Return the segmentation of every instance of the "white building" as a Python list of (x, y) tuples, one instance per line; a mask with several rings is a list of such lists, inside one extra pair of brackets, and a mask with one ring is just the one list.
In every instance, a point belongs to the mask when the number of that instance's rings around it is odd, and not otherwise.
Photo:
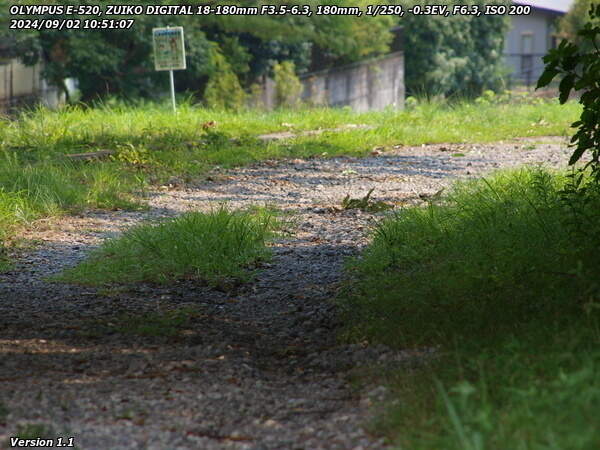
[(55, 107), (64, 101), (64, 96), (60, 94), (57, 88), (49, 86), (41, 75), (42, 69), (41, 63), (34, 66), (25, 66), (16, 59), (10, 59), (8, 60), (0, 60), (0, 113), (9, 111), (12, 107), (40, 102), (51, 107)]
[(556, 28), (556, 21), (569, 10), (575, 0), (519, 0), (512, 3), (531, 6), (531, 13), (527, 15), (519, 15), (511, 16), (511, 27), (506, 36), (504, 52), (507, 65), (513, 70), (510, 75), (512, 81), (517, 83), (534, 84), (542, 73), (544, 66), (542, 59), (549, 49), (556, 47), (557, 43)]

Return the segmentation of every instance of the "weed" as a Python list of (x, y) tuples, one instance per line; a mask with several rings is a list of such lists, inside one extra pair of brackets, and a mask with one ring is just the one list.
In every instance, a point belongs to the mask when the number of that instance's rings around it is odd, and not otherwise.
[(3, 244), (1, 240), (0, 242), (0, 273), (5, 272), (11, 269), (12, 265), (10, 260), (9, 259), (6, 249)]
[(0, 423), (5, 423), (6, 419), (10, 412), (10, 411), (1, 401), (0, 404)]
[(369, 212), (379, 212), (388, 210), (393, 209), (394, 206), (385, 202), (381, 201), (375, 201), (370, 198), (374, 188), (372, 188), (364, 197), (356, 199), (352, 198), (348, 195), (342, 200), (341, 205), (342, 209), (346, 210), (351, 209), (358, 209)]
[(270, 256), (265, 244), (272, 230), (272, 216), (268, 214), (256, 215), (240, 212), (231, 212), (222, 207), (210, 213), (193, 212), (171, 219), (148, 223), (131, 228), (118, 238), (108, 241), (85, 261), (55, 278), (58, 280), (83, 284), (100, 285), (113, 283), (152, 282), (164, 283), (171, 280), (189, 277), (202, 280), (213, 285), (229, 286), (249, 279), (252, 274), (250, 268)]
[(254, 204), (244, 209), (243, 211), (258, 218), (260, 220), (268, 220), (271, 231), (284, 235), (291, 235), (298, 225), (298, 219), (295, 215), (295, 212), (291, 210), (284, 210), (275, 205), (271, 204), (258, 205)]
[(51, 438), (53, 435), (53, 431), (48, 425), (44, 424), (26, 424), (24, 425), (19, 425), (17, 428), (16, 436), (22, 439), (34, 439), (38, 438), (47, 439)]
[(127, 408), (115, 414), (115, 420), (133, 420), (136, 415), (134, 410)]

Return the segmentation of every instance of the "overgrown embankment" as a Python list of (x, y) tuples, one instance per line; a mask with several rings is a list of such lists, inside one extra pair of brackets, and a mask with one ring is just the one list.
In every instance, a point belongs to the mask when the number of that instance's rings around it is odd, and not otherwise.
[(599, 287), (596, 276), (600, 263), (600, 192), (590, 189), (584, 199), (569, 192), (570, 179), (538, 169), (528, 169), (457, 184), (447, 197), (424, 208), (407, 209), (377, 226), (371, 246), (348, 267), (355, 280), (342, 299), (350, 319), (349, 336), (387, 343), (401, 348), (438, 347), (438, 358), (415, 370), (401, 370), (388, 375), (397, 401), (377, 425), (405, 448), (444, 449), (566, 448), (573, 449), (593, 449), (600, 443), (596, 418), (600, 402), (600, 386), (597, 374), (600, 368)]

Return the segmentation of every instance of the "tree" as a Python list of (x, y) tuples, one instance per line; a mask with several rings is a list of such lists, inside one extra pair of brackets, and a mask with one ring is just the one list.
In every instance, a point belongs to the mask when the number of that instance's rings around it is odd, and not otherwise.
[[(583, 107), (580, 119), (571, 125), (578, 129), (570, 142), (576, 146), (568, 164), (575, 164), (587, 152), (591, 154), (591, 159), (584, 168), (590, 168), (592, 175), (591, 179), (596, 185), (600, 185), (600, 44), (600, 5), (592, 4), (589, 9), (589, 19), (576, 34), (579, 44), (564, 39), (557, 48), (552, 50), (544, 57), (545, 69), (537, 83), (537, 88), (544, 87), (557, 77), (561, 79), (559, 86), (559, 103), (565, 103), (573, 90), (580, 91), (581, 95), (579, 101)], [(577, 184), (581, 183), (583, 177), (579, 176)]]
[[(434, 16), (405, 14), (399, 22), (403, 27), (405, 47), (406, 72), (405, 79), (407, 92), (412, 95), (446, 95), (476, 96), (487, 89), (497, 90), (501, 85), (504, 73), (504, 66), (502, 53), (505, 33), (508, 26), (507, 19), (502, 16), (482, 15), (478, 17), (466, 15)], [(483, 9), (485, 2), (478, 0), (461, 3), (476, 5)], [(424, 5), (428, 2), (420, 1), (405, 2), (406, 7), (416, 4)], [(448, 1), (435, 3), (447, 5), (450, 9), (457, 2)]]
[(575, 1), (566, 15), (561, 18), (558, 22), (558, 29), (560, 37), (571, 41), (580, 44), (582, 41), (577, 34), (590, 19), (589, 12), (592, 0), (575, 0)]
[[(156, 95), (165, 77), (153, 71), (151, 28), (169, 25), (180, 25), (185, 27), (188, 69), (177, 74), (178, 89), (202, 92), (210, 77), (219, 69), (217, 62), (220, 56), (225, 57), (230, 69), (248, 87), (257, 77), (270, 71), (273, 64), (290, 58), (300, 70), (307, 67), (312, 45), (326, 49), (340, 61), (348, 61), (386, 50), (391, 37), (389, 29), (390, 18), (370, 18), (347, 16), (307, 16), (286, 15), (280, 16), (258, 15), (243, 16), (210, 14), (187, 16), (136, 16), (134, 29), (128, 30), (64, 30), (60, 31), (44, 30), (33, 33), (28, 41), (20, 39), (18, 45), (33, 56), (27, 62), (31, 64), (40, 59), (45, 62), (46, 78), (60, 86), (65, 77), (78, 78), (84, 101), (107, 94), (135, 97)], [(263, 4), (261, 0), (225, 1), (142, 0), (135, 4), (198, 5), (234, 4), (247, 7)], [(84, 0), (49, 0), (44, 4), (77, 5), (98, 5), (98, 1)], [(278, 4), (315, 6), (324, 2), (313, 0), (270, 2)], [(15, 40), (13, 48), (17, 45), (15, 34), (0, 31), (0, 42), (5, 42), (7, 36)], [(351, 0), (331, 0), (328, 4), (351, 4)], [(133, 4), (129, 1), (114, 0), (109, 4)], [(20, 4), (35, 4), (36, 0), (22, 0)], [(68, 17), (52, 16), (54, 20)]]

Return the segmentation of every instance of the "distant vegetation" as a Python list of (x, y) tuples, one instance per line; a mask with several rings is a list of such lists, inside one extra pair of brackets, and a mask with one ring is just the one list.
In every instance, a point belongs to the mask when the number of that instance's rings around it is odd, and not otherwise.
[[(187, 70), (177, 72), (177, 89), (213, 106), (224, 99), (215, 95), (215, 86), (221, 83), (235, 87), (234, 99), (256, 87), (263, 76), (276, 76), (281, 63), (293, 63), (297, 73), (330, 68), (388, 52), (394, 38), (393, 27), (402, 26), (406, 63), (406, 87), (410, 95), (477, 96), (487, 89), (499, 90), (503, 86), (504, 66), (502, 53), (504, 34), (508, 26), (508, 17), (501, 16), (441, 15), (366, 15), (366, 8), (373, 3), (368, 0), (338, 0), (334, 2), (318, 0), (268, 2), (274, 5), (310, 6), (314, 13), (319, 5), (362, 7), (362, 16), (322, 14), (302, 15), (245, 14), (245, 8), (260, 7), (264, 2), (249, 0), (243, 2), (208, 2), (204, 5), (233, 4), (239, 14), (161, 15), (136, 15), (133, 29), (105, 29), (90, 33), (85, 30), (23, 30), (19, 33), (8, 33), (8, 13), (0, 11), (0, 58), (18, 57), (27, 64), (44, 61), (46, 79), (68, 93), (64, 82), (66, 78), (78, 79), (81, 99), (86, 101), (113, 96), (128, 99), (158, 99), (169, 89), (165, 73), (154, 71), (152, 52), (152, 27), (184, 26), (186, 37)], [(190, 2), (175, 2), (168, 0), (155, 0), (152, 5), (190, 5)], [(408, 0), (399, 3), (406, 9), (414, 4), (427, 4), (422, 0)], [(69, 5), (88, 4), (85, 0), (70, 0)], [(444, 0), (437, 3), (451, 7), (456, 3)], [(51, 19), (78, 18), (57, 14)], [(485, 5), (485, 0), (473, 0), (470, 4)], [(111, 17), (116, 19), (133, 17), (116, 15)], [(56, 4), (62, 3), (53, 0), (45, 3)], [(136, 6), (148, 6), (145, 1)], [(22, 0), (21, 4), (35, 3)]]
[[(476, 97), (486, 90), (500, 91), (505, 84), (506, 71), (503, 52), (505, 34), (509, 27), (509, 20), (507, 16), (482, 15), (478, 17), (474, 15), (452, 15), (448, 17), (441, 15), (422, 15), (406, 14), (399, 21), (399, 25), (403, 27), (403, 34), (405, 58), (405, 80), (407, 92), (412, 95)], [(441, 0), (434, 3), (438, 5), (447, 5), (450, 11), (457, 1)], [(464, 4), (483, 6), (490, 3), (482, 0), (474, 0)], [(402, 4), (417, 4), (424, 5), (432, 3), (424, 0), (412, 0)]]
[[(184, 26), (186, 39), (187, 70), (177, 72), (177, 88), (201, 99), (210, 80), (215, 82), (224, 74), (247, 89), (264, 74), (272, 74), (273, 64), (283, 61), (292, 61), (300, 71), (305, 71), (313, 64), (312, 54), (319, 54), (324, 65), (348, 62), (386, 52), (392, 37), (390, 29), (393, 25), (392, 16), (311, 15), (244, 14), (244, 8), (260, 6), (263, 2), (248, 0), (243, 2), (204, 2), (204, 6), (220, 4), (233, 5), (238, 13), (233, 14), (165, 15), (111, 15), (116, 19), (136, 17), (132, 29), (105, 29), (90, 33), (85, 30), (62, 30), (59, 34), (53, 30), (32, 30), (15, 33), (8, 33), (8, 2), (3, 2), (0, 13), (0, 42), (6, 55), (18, 57), (29, 64), (42, 60), (45, 64), (45, 76), (54, 85), (63, 87), (65, 78), (72, 77), (78, 79), (83, 101), (110, 96), (132, 99), (146, 98), (155, 99), (169, 89), (165, 72), (155, 72), (152, 51), (152, 27)], [(136, 6), (161, 5), (191, 5), (197, 9), (198, 2), (156, 0), (152, 2), (137, 2)], [(275, 4), (316, 6), (327, 2), (315, 0), (275, 2)], [(89, 5), (85, 0), (70, 0), (69, 5)], [(365, 5), (369, 3), (365, 0), (334, 2)], [(79, 16), (52, 15), (52, 19), (73, 19)], [(60, 4), (65, 3), (51, 0), (45, 4)], [(91, 16), (80, 16), (82, 20)]]
[(585, 40), (581, 37), (577, 35), (578, 31), (582, 29), (586, 23), (590, 22), (589, 10), (592, 4), (592, 0), (575, 0), (572, 4), (570, 9), (567, 14), (560, 18), (558, 22), (558, 30), (562, 38), (580, 44)]

